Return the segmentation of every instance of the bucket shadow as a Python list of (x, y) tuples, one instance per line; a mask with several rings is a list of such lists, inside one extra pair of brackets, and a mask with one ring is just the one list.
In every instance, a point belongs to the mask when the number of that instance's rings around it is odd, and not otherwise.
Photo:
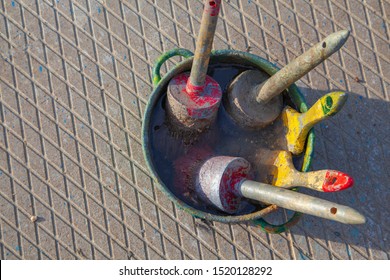
[[(333, 169), (345, 172), (353, 177), (355, 182), (353, 187), (338, 193), (320, 193), (300, 188), (301, 192), (355, 208), (367, 218), (366, 224), (360, 225), (346, 225), (339, 223), (305, 215), (297, 226), (291, 229), (292, 235), (302, 235), (323, 241), (314, 243), (324, 250), (328, 250), (325, 241), (329, 241), (335, 253), (341, 257), (347, 259), (351, 257), (351, 249), (356, 254), (369, 255), (366, 249), (370, 248), (372, 258), (389, 258), (390, 208), (389, 204), (390, 198), (390, 153), (389, 149), (390, 141), (390, 106), (389, 102), (380, 97), (371, 96), (367, 97), (357, 93), (348, 92), (348, 99), (343, 109), (336, 115), (315, 126), (316, 137), (312, 170)], [(330, 92), (309, 89), (300, 87), (301, 90), (310, 106), (322, 96)]]

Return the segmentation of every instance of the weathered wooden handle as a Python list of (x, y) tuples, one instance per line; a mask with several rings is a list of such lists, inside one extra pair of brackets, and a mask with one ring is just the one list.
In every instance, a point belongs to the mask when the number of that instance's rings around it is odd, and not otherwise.
[(293, 191), (249, 180), (245, 180), (241, 183), (240, 190), (242, 196), (269, 204), (274, 204), (283, 208), (332, 220), (347, 224), (360, 224), (365, 223), (366, 220), (364, 216), (357, 211), (347, 206), (342, 205)]
[(221, 0), (205, 0), (203, 13), (201, 22), (200, 29), (197, 40), (195, 53), (192, 67), (190, 77), (187, 84), (187, 92), (198, 94), (202, 93), (210, 57), (211, 50), (219, 13), (221, 4)]
[(348, 38), (350, 32), (347, 30), (341, 30), (343, 31), (336, 32), (328, 36), (323, 40), (312, 47), (307, 51), (296, 58), (292, 62), (287, 65), (261, 85), (257, 87), (258, 92), (256, 98), (257, 102), (262, 103), (262, 102), (266, 103), (279, 94), (314, 68), (342, 47)]

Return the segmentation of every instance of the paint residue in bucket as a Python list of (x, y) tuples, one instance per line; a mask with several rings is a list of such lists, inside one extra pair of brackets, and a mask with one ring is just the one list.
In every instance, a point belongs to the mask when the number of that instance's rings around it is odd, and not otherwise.
[[(202, 201), (198, 197), (195, 191), (195, 176), (200, 165), (204, 161), (209, 157), (222, 155), (243, 157), (251, 163), (253, 172), (252, 179), (259, 179), (258, 172), (261, 172), (262, 167), (259, 163), (258, 153), (262, 148), (273, 150), (283, 148), (283, 142), (277, 137), (281, 133), (277, 127), (272, 126), (259, 130), (249, 130), (237, 126), (226, 112), (222, 105), (218, 113), (217, 120), (208, 131), (200, 135), (195, 143), (186, 144), (180, 139), (172, 135), (166, 122), (165, 107), (165, 103), (166, 95), (164, 94), (155, 106), (151, 122), (151, 146), (153, 155), (154, 165), (159, 176), (163, 183), (180, 199), (195, 208), (206, 212), (220, 215), (224, 213), (208, 206)], [(226, 93), (229, 84), (238, 74), (250, 68), (235, 65), (219, 64), (210, 66), (208, 73), (213, 78), (219, 83), (224, 94)], [(258, 209), (264, 206), (254, 202), (247, 202), (237, 214), (245, 214), (253, 212)]]

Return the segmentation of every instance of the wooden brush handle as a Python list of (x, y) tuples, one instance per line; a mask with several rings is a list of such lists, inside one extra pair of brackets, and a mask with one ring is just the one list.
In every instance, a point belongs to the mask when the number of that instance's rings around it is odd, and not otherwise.
[(262, 103), (262, 102), (266, 103), (279, 94), (314, 68), (342, 47), (348, 38), (350, 32), (347, 30), (343, 30), (329, 35), (324, 39), (296, 58), (291, 62), (270, 78), (263, 84), (257, 88), (259, 90), (256, 98), (257, 102)]
[(296, 183), (297, 185), (312, 189), (317, 191), (324, 192), (335, 192), (343, 190), (352, 187), (354, 182), (353, 178), (346, 174), (342, 172), (333, 170), (319, 170), (321, 171), (303, 172), (297, 172), (296, 177)]
[(347, 99), (346, 93), (342, 92), (332, 92), (321, 97), (307, 112), (303, 113), (299, 116), (302, 126), (302, 130), (310, 130), (313, 126), (319, 122), (328, 118), (329, 117), (334, 115), (341, 110), (345, 103)]
[(189, 80), (187, 86), (187, 92), (193, 92), (198, 94), (202, 93), (210, 57), (211, 50), (216, 27), (218, 19), (218, 15), (220, 10), (221, 0), (204, 0), (204, 8), (199, 32), (196, 44), (196, 48), (193, 63)]
[(240, 186), (240, 191), (242, 196), (269, 204), (274, 204), (283, 208), (292, 210), (336, 221), (347, 224), (360, 224), (365, 223), (365, 217), (355, 210), (349, 207), (300, 193), (249, 180), (244, 180)]

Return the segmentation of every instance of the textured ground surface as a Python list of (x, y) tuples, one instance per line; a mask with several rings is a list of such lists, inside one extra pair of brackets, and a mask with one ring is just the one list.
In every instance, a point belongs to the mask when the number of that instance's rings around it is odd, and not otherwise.
[[(298, 84), (310, 104), (323, 94), (336, 89), (347, 90), (350, 98), (341, 113), (316, 128), (317, 139), (313, 168), (339, 169), (351, 174), (356, 180), (355, 188), (342, 193), (321, 196), (356, 208), (367, 216), (367, 224), (360, 226), (348, 226), (306, 216), (289, 232), (278, 235), (269, 235), (250, 225), (240, 224), (203, 223), (177, 208), (158, 190), (151, 179), (142, 154), (140, 131), (144, 109), (152, 89), (151, 70), (155, 60), (161, 53), (178, 46), (194, 50), (202, 8), (199, 0), (0, 0), (0, 259), (307, 259), (389, 259), (390, 248), (390, 148), (390, 75), (390, 2), (386, 0), (334, 0), (224, 1), (215, 39), (215, 49), (234, 49), (252, 52), (282, 66), (331, 32), (350, 28), (351, 36), (342, 50), (302, 79)], [(34, 224), (29, 219), (36, 214), (38, 219)]]

